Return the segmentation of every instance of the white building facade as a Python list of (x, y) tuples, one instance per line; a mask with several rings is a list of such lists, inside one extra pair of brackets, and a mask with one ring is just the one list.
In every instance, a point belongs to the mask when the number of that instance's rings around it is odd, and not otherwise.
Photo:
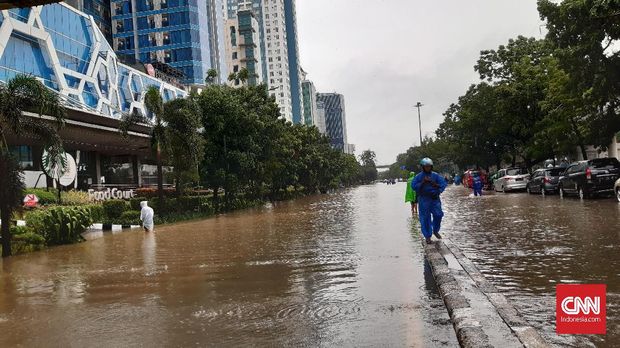
[(264, 34), (268, 84), (271, 95), (275, 96), (277, 102), (280, 108), (281, 115), (288, 121), (293, 122), (291, 96), (291, 89), (289, 69), (287, 38), (285, 17), (284, 0), (263, 0), (263, 8)]
[(238, 78), (227, 81), (229, 85), (235, 87), (246, 85), (256, 85), (264, 83), (262, 69), (263, 65), (260, 44), (261, 33), (259, 23), (253, 11), (250, 3), (240, 4), (235, 17), (226, 20), (225, 42), (226, 50), (226, 62), (229, 72), (236, 74), (246, 68), (249, 75), (247, 80), (243, 81)]

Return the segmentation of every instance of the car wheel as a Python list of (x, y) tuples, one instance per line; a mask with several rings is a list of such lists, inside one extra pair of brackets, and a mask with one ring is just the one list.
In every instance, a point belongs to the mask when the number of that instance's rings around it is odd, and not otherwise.
[(543, 188), (541, 188), (541, 194), (543, 197), (546, 196), (546, 190)]
[(505, 195), (507, 192), (505, 186), (502, 186), (502, 191)]
[(527, 185), (526, 188), (526, 190), (528, 194), (532, 194), (532, 193), (531, 189), (529, 185)]
[(620, 188), (616, 190), (616, 197), (619, 203), (620, 203)]
[(565, 193), (563, 187), (561, 186), (559, 186), (558, 192), (561, 199), (563, 199), (565, 197)]

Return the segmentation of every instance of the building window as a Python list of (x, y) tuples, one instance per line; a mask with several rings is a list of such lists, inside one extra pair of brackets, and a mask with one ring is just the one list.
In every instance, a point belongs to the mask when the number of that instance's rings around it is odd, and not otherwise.
[(238, 54), (237, 52), (233, 52), (232, 55), (232, 59), (234, 60), (238, 59)]
[(163, 45), (169, 45), (171, 43), (170, 40), (170, 34), (168, 32), (164, 32), (163, 34), (162, 32), (163, 40)]
[(160, 4), (160, 8), (163, 9), (168, 8), (167, 0), (161, 0)]
[(237, 45), (236, 32), (236, 28), (233, 26), (231, 26), (230, 29), (231, 41), (231, 45), (234, 47), (238, 46)]
[(171, 51), (172, 50), (164, 50), (164, 59), (165, 63), (170, 63), (172, 62)]
[(236, 64), (233, 68), (233, 72), (235, 72), (235, 73), (239, 71), (239, 66), (237, 65)]
[(26, 170), (33, 168), (33, 164), (32, 153), (31, 147), (26, 145), (19, 145), (21, 146), (16, 146), (11, 149), (12, 153), (16, 158), (22, 168)]
[(166, 27), (169, 26), (169, 18), (168, 14), (164, 13), (165, 14), (161, 14), (161, 19), (162, 27)]

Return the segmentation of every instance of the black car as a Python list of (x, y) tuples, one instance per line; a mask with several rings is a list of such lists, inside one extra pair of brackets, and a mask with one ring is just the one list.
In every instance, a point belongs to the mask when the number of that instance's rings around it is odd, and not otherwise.
[(614, 193), (614, 184), (620, 175), (620, 162), (615, 158), (600, 158), (575, 163), (571, 164), (566, 170), (560, 178), (559, 189), (560, 196), (563, 197), (569, 194), (577, 194), (581, 199), (600, 194)]
[(527, 184), (526, 189), (528, 193), (540, 193), (543, 195), (557, 191), (559, 182), (560, 175), (565, 171), (565, 168), (555, 167), (551, 168), (544, 168), (536, 170), (531, 176)]

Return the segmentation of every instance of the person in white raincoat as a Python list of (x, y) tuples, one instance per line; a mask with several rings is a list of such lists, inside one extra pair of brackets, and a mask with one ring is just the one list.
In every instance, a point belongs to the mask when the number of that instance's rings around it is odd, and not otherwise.
[(141, 210), (140, 221), (141, 219), (145, 232), (149, 232), (153, 231), (154, 227), (154, 210), (150, 207), (148, 206), (148, 202), (146, 201), (142, 201), (141, 203), (140, 201)]

